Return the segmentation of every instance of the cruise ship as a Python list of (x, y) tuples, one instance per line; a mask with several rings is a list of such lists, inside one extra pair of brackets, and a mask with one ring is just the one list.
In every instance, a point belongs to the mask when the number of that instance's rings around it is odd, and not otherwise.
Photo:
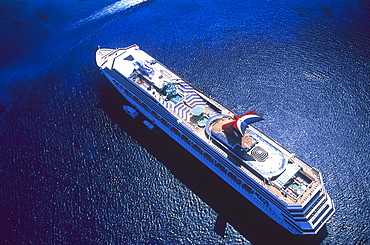
[(325, 189), (321, 172), (317, 169), (309, 166), (300, 159), (251, 124), (259, 121), (263, 118), (254, 111), (247, 112), (243, 115), (237, 115), (218, 102), (201, 92), (135, 45), (124, 48), (113, 49), (99, 48), (96, 52), (96, 63), (102, 72), (131, 105), (124, 105), (124, 110), (134, 118), (140, 113), (146, 117), (145, 123), (150, 130), (157, 128), (166, 133), (237, 191), (271, 218), (293, 234), (317, 234), (334, 213), (334, 204)]

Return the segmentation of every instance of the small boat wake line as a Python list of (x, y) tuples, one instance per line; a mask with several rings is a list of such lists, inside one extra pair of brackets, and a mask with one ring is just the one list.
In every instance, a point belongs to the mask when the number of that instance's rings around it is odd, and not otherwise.
[(73, 29), (91, 21), (97, 20), (102, 18), (125, 10), (138, 5), (147, 1), (149, 0), (121, 0), (119, 1), (114, 3), (94, 13), (88, 17), (80, 20), (69, 28), (67, 29)]

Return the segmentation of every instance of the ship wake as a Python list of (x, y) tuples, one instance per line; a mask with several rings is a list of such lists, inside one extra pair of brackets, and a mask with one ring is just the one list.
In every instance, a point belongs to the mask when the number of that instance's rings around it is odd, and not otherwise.
[(114, 3), (100, 10), (85, 18), (80, 20), (69, 28), (69, 29), (73, 29), (90, 22), (104, 18), (104, 17), (112, 15), (126, 10), (132, 8), (149, 1), (150, 0), (121, 0), (119, 1)]

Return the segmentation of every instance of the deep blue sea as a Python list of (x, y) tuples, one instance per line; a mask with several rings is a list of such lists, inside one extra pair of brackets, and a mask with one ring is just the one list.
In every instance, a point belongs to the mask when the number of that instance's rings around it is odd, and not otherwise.
[[(0, 0), (0, 46), (2, 50), (0, 61), (0, 244), (370, 244), (370, 2), (366, 0), (273, 0), (224, 1), (216, 0), (69, 0), (57, 1), (35, 0)], [(253, 109), (266, 119), (255, 125), (312, 166), (321, 170), (327, 190), (336, 205), (336, 213), (318, 235), (306, 237), (292, 236), (282, 229), (166, 136), (150, 132), (141, 124), (142, 119), (130, 119), (121, 108), (125, 101), (100, 72), (95, 63), (95, 52), (98, 46), (114, 48), (127, 46), (136, 44), (199, 89), (239, 114)], [(213, 228), (226, 220), (225, 236), (218, 235)]]

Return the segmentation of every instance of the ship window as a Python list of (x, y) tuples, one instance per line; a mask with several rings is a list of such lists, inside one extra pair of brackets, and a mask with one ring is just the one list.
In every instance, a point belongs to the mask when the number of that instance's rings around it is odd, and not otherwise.
[(162, 124), (166, 125), (167, 123), (165, 119), (161, 118), (160, 120)]
[(197, 145), (193, 145), (193, 147), (197, 152), (201, 153), (202, 152), (199, 146)]
[(204, 153), (204, 156), (208, 161), (213, 162), (213, 158), (209, 155), (210, 154)]
[(228, 173), (228, 176), (233, 180), (239, 184), (240, 184), (240, 180), (238, 179), (237, 178), (234, 174), (230, 173)]
[(141, 105), (144, 109), (148, 111), (149, 110), (148, 106), (144, 103), (141, 103)]
[(244, 189), (248, 192), (252, 194), (255, 192), (252, 190), (252, 188), (245, 184), (242, 185), (243, 189)]
[(226, 171), (225, 167), (218, 163), (217, 163), (214, 165), (222, 171), (222, 172), (226, 173)]
[(159, 117), (157, 113), (153, 111), (151, 113), (152, 117), (153, 116), (158, 119), (159, 119)]
[(307, 219), (305, 218), (301, 218), (303, 219), (295, 219), (296, 222), (307, 222)]
[(187, 143), (188, 144), (190, 144), (190, 142), (188, 138), (184, 135), (181, 135), (181, 139)]
[(179, 133), (177, 129), (173, 127), (171, 129), (172, 133), (173, 132), (178, 135), (179, 135)]
[(133, 97), (133, 100), (138, 103), (139, 103), (139, 99), (137, 97)]
[[(292, 217), (304, 217), (306, 216), (302, 213), (299, 213), (297, 214), (291, 213)], [(300, 211), (301, 211), (301, 210), (300, 209)]]
[(124, 89), (124, 92), (131, 97), (131, 96), (128, 90)]

